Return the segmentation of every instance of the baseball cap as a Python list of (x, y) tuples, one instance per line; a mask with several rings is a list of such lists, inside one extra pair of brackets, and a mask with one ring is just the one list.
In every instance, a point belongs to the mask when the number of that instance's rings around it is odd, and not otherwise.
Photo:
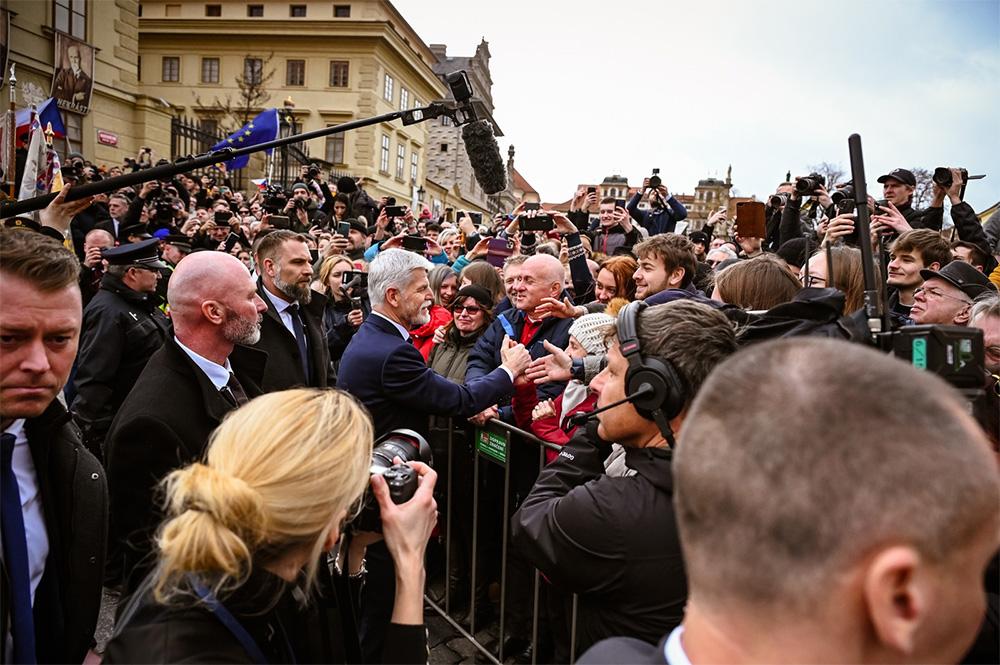
[(906, 185), (914, 187), (916, 186), (916, 180), (914, 174), (909, 170), (901, 168), (895, 168), (888, 173), (879, 177), (877, 180), (878, 183), (883, 183), (889, 179), (894, 179)]

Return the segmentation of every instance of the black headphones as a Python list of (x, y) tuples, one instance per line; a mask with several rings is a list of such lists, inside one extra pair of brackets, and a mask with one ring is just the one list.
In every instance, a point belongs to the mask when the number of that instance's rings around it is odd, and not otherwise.
[(642, 355), (637, 331), (639, 314), (649, 306), (642, 300), (631, 302), (620, 310), (617, 320), (617, 335), (620, 343), (619, 350), (628, 362), (628, 369), (625, 379), (625, 395), (639, 394), (631, 402), (639, 415), (655, 422), (670, 445), (674, 446), (674, 437), (669, 422), (680, 414), (686, 402), (687, 391), (680, 375), (669, 361)]

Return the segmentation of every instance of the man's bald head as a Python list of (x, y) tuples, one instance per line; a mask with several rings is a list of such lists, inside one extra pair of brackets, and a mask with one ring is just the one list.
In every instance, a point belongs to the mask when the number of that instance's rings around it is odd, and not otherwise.
[(233, 256), (223, 252), (207, 251), (192, 253), (177, 265), (169, 280), (167, 298), (175, 328), (196, 325), (205, 315), (202, 307), (206, 301), (215, 301), (228, 306), (233, 298), (238, 296), (248, 289), (255, 290), (255, 284), (243, 263)]
[(115, 239), (111, 233), (103, 229), (93, 229), (85, 235), (85, 246), (88, 245), (96, 246), (104, 248), (113, 247)]
[(539, 254), (529, 257), (524, 263), (524, 268), (532, 271), (538, 276), (550, 282), (562, 284), (565, 272), (563, 265), (558, 258), (547, 254)]
[(562, 292), (565, 271), (559, 259), (550, 255), (540, 254), (531, 257), (524, 261), (515, 279), (513, 286), (509, 290), (513, 297), (514, 305), (518, 310), (526, 312), (530, 316), (541, 303), (544, 298), (558, 298)]

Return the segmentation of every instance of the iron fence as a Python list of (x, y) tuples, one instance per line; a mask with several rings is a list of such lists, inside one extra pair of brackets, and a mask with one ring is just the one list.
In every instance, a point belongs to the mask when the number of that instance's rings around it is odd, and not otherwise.
[[(508, 614), (508, 566), (510, 555), (509, 529), (513, 510), (511, 472), (515, 456), (525, 455), (532, 446), (537, 448), (538, 472), (546, 465), (546, 449), (558, 452), (561, 448), (511, 424), (494, 419), (473, 432), (472, 463), (471, 549), (469, 553), (469, 579), (468, 631), (453, 611), (452, 560), (456, 535), (456, 462), (466, 451), (456, 449), (462, 441), (456, 441), (457, 432), (466, 435), (464, 428), (458, 429), (450, 417), (440, 426), (440, 419), (432, 418), (430, 432), (432, 437), (445, 436), (447, 453), (444, 548), (445, 556), (445, 588), (443, 606), (425, 593), (425, 602), (492, 663), (500, 665), (508, 654), (504, 653)], [(481, 514), (485, 503), (481, 495), (486, 464), (502, 467), (503, 488), (501, 501), (501, 534), (499, 600), (499, 629), (496, 648), (492, 649), (477, 638), (477, 618), (479, 558), (484, 518)], [(540, 571), (533, 569), (531, 601), (531, 629), (532, 663), (536, 663), (539, 653), (539, 630), (542, 581)], [(578, 596), (573, 593), (569, 624), (569, 663), (576, 660)]]

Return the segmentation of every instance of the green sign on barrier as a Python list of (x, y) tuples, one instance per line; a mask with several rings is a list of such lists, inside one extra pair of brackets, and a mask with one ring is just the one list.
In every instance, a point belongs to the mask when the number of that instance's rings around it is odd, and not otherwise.
[(477, 428), (476, 433), (476, 448), (478, 452), (502, 465), (507, 463), (507, 441), (504, 435)]

